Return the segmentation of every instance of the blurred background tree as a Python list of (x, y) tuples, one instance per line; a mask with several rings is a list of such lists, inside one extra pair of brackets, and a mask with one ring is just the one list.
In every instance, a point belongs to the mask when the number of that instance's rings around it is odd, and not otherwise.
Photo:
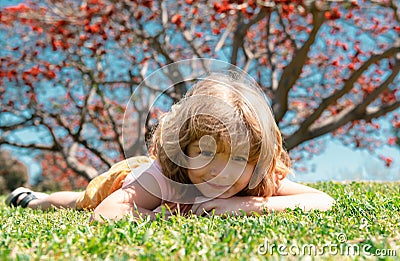
[(5, 194), (21, 186), (26, 186), (28, 183), (28, 170), (26, 166), (22, 162), (18, 161), (15, 157), (12, 156), (10, 152), (4, 150), (0, 150), (0, 194)]
[[(197, 0), (175, 1), (86, 0), (82, 1), (33, 0), (0, 9), (1, 50), (0, 81), (0, 146), (32, 150), (41, 164), (44, 177), (58, 177), (59, 184), (75, 188), (85, 185), (79, 177), (87, 181), (108, 168), (116, 161), (124, 158), (124, 146), (122, 136), (123, 113), (129, 97), (146, 76), (165, 65), (188, 58), (214, 58), (226, 61), (238, 66), (253, 76), (271, 99), (275, 117), (284, 134), (286, 147), (294, 159), (299, 162), (321, 152), (323, 148), (321, 137), (327, 134), (354, 148), (373, 150), (393, 140), (393, 133), (380, 137), (373, 134), (381, 130), (380, 119), (397, 129), (399, 125), (399, 109), (400, 27), (398, 2), (390, 0), (380, 1), (330, 0), (201, 1)], [(125, 148), (128, 155), (145, 154), (146, 148), (142, 146), (145, 133), (151, 128), (147, 114), (150, 108), (149, 99), (161, 91), (157, 86), (148, 86), (135, 104), (136, 117), (130, 124), (132, 142)], [(174, 103), (186, 92), (184, 87), (176, 86), (164, 94)], [(165, 108), (151, 111), (155, 118)], [(391, 163), (392, 159), (384, 155), (383, 160)]]

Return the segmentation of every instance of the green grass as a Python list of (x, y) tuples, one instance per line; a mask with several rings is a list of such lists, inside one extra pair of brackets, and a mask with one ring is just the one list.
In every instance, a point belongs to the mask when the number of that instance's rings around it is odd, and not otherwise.
[[(146, 220), (124, 220), (112, 223), (88, 225), (89, 212), (70, 210), (55, 210), (46, 212), (17, 208), (9, 208), (4, 205), (5, 196), (0, 196), (1, 229), (0, 234), (0, 260), (66, 260), (129, 260), (162, 259), (227, 260), (290, 259), (295, 260), (299, 258), (336, 259), (338, 255), (345, 254), (341, 258), (362, 260), (366, 258), (379, 259), (374, 253), (396, 254), (398, 256), (378, 256), (382, 260), (398, 260), (400, 256), (400, 183), (367, 183), (355, 182), (346, 184), (327, 182), (309, 185), (325, 191), (338, 201), (331, 211), (323, 212), (318, 211), (304, 212), (299, 209), (259, 216), (221, 218), (217, 216), (208, 218), (192, 216), (188, 217), (176, 216), (168, 220), (159, 219), (155, 221)], [(302, 250), (306, 250), (306, 255), (291, 255)], [(357, 251), (352, 255), (347, 255), (348, 250)]]

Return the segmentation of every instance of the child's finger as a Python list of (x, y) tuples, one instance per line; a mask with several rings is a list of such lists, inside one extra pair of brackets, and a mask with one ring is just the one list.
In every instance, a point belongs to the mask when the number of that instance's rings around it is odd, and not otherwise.
[(204, 210), (203, 204), (199, 203), (201, 204), (197, 204), (193, 205), (192, 209), (193, 213), (194, 213), (199, 216), (203, 215), (205, 212), (205, 208)]
[(192, 211), (197, 215), (202, 215), (208, 212), (212, 211), (213, 207), (209, 204), (207, 203), (209, 202), (203, 202), (205, 203), (194, 204), (192, 208)]
[(197, 214), (197, 211), (200, 205), (201, 204), (193, 204), (191, 209), (192, 213)]
[(213, 199), (202, 196), (199, 196), (195, 198), (195, 203), (198, 204), (199, 204), (210, 201), (211, 200)]
[(205, 207), (204, 203), (205, 203), (211, 199), (201, 196), (195, 198), (195, 201), (191, 209), (193, 213), (197, 214), (195, 215), (203, 214), (204, 212), (203, 208)]

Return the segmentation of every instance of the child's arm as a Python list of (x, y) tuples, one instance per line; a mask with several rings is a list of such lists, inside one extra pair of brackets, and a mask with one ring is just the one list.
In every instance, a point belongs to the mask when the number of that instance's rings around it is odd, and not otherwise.
[(212, 199), (203, 203), (194, 205), (193, 210), (195, 213), (200, 215), (204, 213), (204, 210), (208, 212), (215, 211), (214, 214), (236, 213), (240, 214), (243, 210), (247, 215), (255, 212), (261, 214), (271, 210), (280, 211), (284, 210), (287, 208), (293, 208), (298, 207), (304, 210), (318, 209), (324, 211), (329, 209), (333, 205), (334, 201), (330, 196), (323, 192), (313, 188), (293, 182), (285, 178), (285, 179), (280, 182), (280, 186), (276, 194), (269, 198), (250, 196), (241, 197), (237, 196), (225, 199)]
[(155, 196), (144, 188), (141, 184), (146, 184), (146, 187), (151, 186), (153, 187), (158, 185), (154, 178), (149, 175), (142, 175), (139, 177), (140, 181), (136, 181), (124, 188), (119, 189), (110, 195), (105, 199), (96, 207), (92, 216), (91, 220), (103, 221), (103, 218), (117, 220), (122, 218), (127, 215), (138, 216), (148, 215), (152, 218), (155, 218), (155, 214), (152, 210), (161, 204), (161, 199)]
[(285, 178), (281, 182), (276, 194), (268, 199), (266, 206), (268, 210), (275, 210), (279, 211), (288, 208), (292, 208), (299, 207), (304, 210), (318, 209), (324, 211), (329, 210), (334, 203), (334, 199), (325, 193), (316, 189), (303, 185), (293, 182)]

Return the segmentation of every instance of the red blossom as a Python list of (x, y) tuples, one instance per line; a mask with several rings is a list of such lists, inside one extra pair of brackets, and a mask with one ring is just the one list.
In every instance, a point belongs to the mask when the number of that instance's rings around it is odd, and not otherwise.
[(150, 9), (151, 9), (153, 5), (153, 1), (151, 0), (146, 0), (142, 2), (142, 5)]
[(211, 51), (211, 49), (209, 45), (205, 45), (202, 47), (202, 51), (206, 53), (212, 52)]
[(212, 31), (213, 34), (216, 35), (220, 34), (221, 30), (220, 28), (213, 28)]
[(39, 34), (43, 33), (43, 28), (41, 27), (36, 26), (32, 26), (32, 30), (38, 32)]
[(94, 5), (98, 5), (100, 2), (100, 0), (90, 0), (89, 3), (90, 4)]
[(348, 11), (350, 12), (346, 15), (346, 19), (350, 19), (354, 16), (353, 15), (352, 11)]
[(47, 71), (45, 74), (46, 77), (50, 79), (52, 79), (56, 78), (56, 75), (54, 71)]
[(388, 145), (392, 146), (395, 145), (398, 139), (397, 137), (389, 137), (387, 141)]
[(331, 13), (328, 11), (326, 11), (324, 15), (325, 15), (325, 18), (329, 20), (330, 18), (331, 20)]
[(221, 2), (214, 2), (214, 6), (213, 4), (214, 10), (218, 13), (223, 13), (228, 11), (232, 8), (229, 2), (230, 1), (224, 0), (220, 3)]
[(14, 70), (10, 70), (12, 71), (8, 71), (7, 74), (8, 80), (11, 81), (14, 79), (17, 74), (18, 73)]
[(14, 6), (4, 7), (3, 9), (7, 11), (8, 12), (22, 13), (27, 11), (31, 9), (26, 5), (27, 4), (21, 3), (19, 4)]
[(379, 158), (385, 162), (386, 167), (390, 167), (392, 165), (393, 161), (393, 159), (389, 157), (387, 157), (383, 155), (379, 155)]
[(348, 66), (348, 67), (350, 70), (354, 70), (355, 68), (355, 64), (354, 63), (350, 63)]
[(181, 20), (182, 16), (180, 14), (176, 14), (172, 16), (171, 21), (172, 23), (178, 25), (176, 26), (181, 26), (182, 22)]

